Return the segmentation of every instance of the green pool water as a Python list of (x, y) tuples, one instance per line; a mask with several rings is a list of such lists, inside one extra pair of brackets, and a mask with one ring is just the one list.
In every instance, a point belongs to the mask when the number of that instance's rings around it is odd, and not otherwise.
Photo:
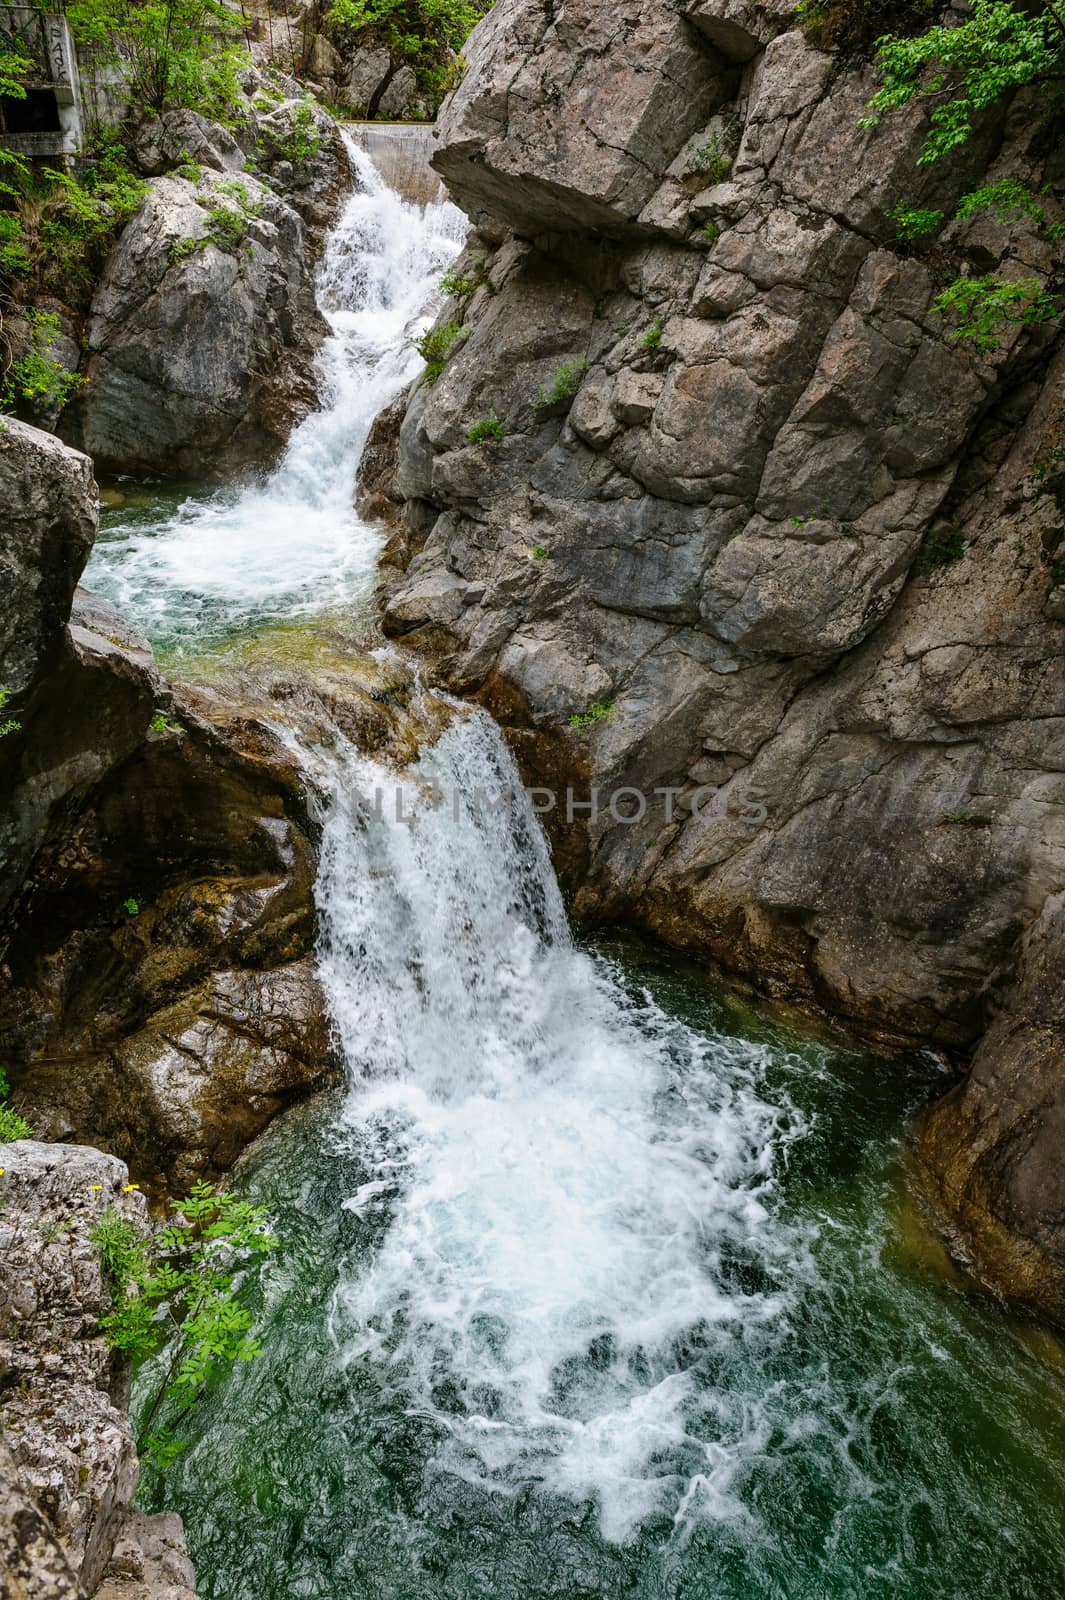
[[(246, 1160), (240, 1186), (269, 1205), (284, 1246), (242, 1290), (259, 1315), (264, 1356), (234, 1372), (182, 1427), (187, 1449), (148, 1497), (183, 1514), (204, 1600), (497, 1600), (615, 1596), (714, 1600), (888, 1600), (1046, 1600), (1065, 1592), (1065, 1371), (1056, 1342), (1010, 1317), (952, 1271), (913, 1203), (908, 1135), (914, 1113), (946, 1085), (924, 1059), (888, 1060), (797, 1032), (716, 986), (678, 957), (630, 939), (614, 939), (591, 952), (625, 992), (644, 994), (702, 1038), (742, 1042), (761, 1098), (790, 1107), (768, 1210), (796, 1252), (769, 1269), (790, 1292), (785, 1313), (770, 1338), (738, 1322), (725, 1339), (681, 1352), (710, 1404), (700, 1412), (703, 1442), (721, 1396), (723, 1453), (731, 1462), (714, 1504), (692, 1518), (652, 1514), (625, 1540), (605, 1538), (595, 1500), (564, 1495), (531, 1465), (495, 1483), (440, 1465), (441, 1411), (425, 1412), (382, 1358), (346, 1359), (342, 1286), (373, 1272), (392, 1220), (388, 1205), (366, 1215), (343, 1208), (367, 1177), (365, 1155), (345, 1134), (340, 1098), (306, 1105), (277, 1123)], [(766, 1266), (738, 1252), (731, 1286), (759, 1290)], [(736, 1413), (751, 1423), (737, 1450)], [(531, 1218), (527, 1248), (537, 1251), (537, 1218)], [(675, 1470), (667, 1459), (642, 1470)]]

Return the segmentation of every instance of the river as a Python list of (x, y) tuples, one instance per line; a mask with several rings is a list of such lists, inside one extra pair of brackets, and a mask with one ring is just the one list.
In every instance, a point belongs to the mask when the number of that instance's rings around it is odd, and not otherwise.
[[(888, 1060), (793, 1025), (728, 993), (685, 960), (626, 937), (582, 941), (571, 934), (545, 840), (494, 724), (480, 712), (458, 717), (402, 778), (336, 739), (302, 747), (322, 816), (319, 964), (348, 1075), (345, 1091), (283, 1117), (244, 1161), (240, 1185), (270, 1206), (283, 1247), (241, 1289), (258, 1314), (264, 1356), (234, 1372), (183, 1424), (184, 1452), (147, 1493), (184, 1515), (204, 1600), (494, 1600), (498, 1597), (855, 1600), (1053, 1597), (1065, 1590), (1065, 1373), (1057, 1343), (1002, 1312), (954, 1272), (915, 1208), (907, 1133), (912, 1114), (946, 1084), (929, 1057)], [(121, 484), (86, 578), (148, 632), (168, 670), (193, 674), (234, 652), (349, 625), (374, 647), (368, 602), (381, 537), (351, 510), (356, 462), (372, 417), (420, 368), (409, 338), (427, 323), (436, 282), (462, 240), (463, 220), (446, 202), (404, 202), (353, 145), (357, 190), (330, 240), (318, 291), (332, 331), (322, 355), (323, 409), (299, 427), (278, 470), (254, 485), (186, 496)]]

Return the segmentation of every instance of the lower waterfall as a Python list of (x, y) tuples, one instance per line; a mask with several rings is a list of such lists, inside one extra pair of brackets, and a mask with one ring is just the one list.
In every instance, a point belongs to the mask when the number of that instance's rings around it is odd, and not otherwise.
[[(619, 933), (582, 941), (570, 932), (544, 838), (497, 729), (482, 713), (457, 709), (449, 726), (400, 777), (333, 735), (300, 734), (303, 759), (320, 808), (319, 961), (344, 1070), (344, 1089), (285, 1114), (250, 1151), (233, 1181), (270, 1210), (282, 1247), (241, 1284), (264, 1353), (233, 1370), (177, 1427), (182, 1453), (145, 1477), (145, 1501), (184, 1516), (203, 1600), (937, 1600), (1046, 1600), (1065, 1589), (1059, 1498), (1064, 1376), (1042, 1335), (1007, 1317), (954, 1271), (917, 1212), (908, 1151), (908, 1122), (943, 1082), (924, 1056), (887, 1060), (734, 996), (685, 959)], [(353, 147), (357, 188), (331, 240), (319, 287), (333, 330), (322, 356), (324, 409), (297, 429), (282, 465), (264, 481), (174, 502), (134, 491), (111, 517), (85, 581), (112, 596), (170, 658), (211, 653), (219, 641), (355, 609), (371, 587), (380, 536), (352, 511), (355, 466), (373, 414), (419, 370), (409, 339), (431, 313), (435, 283), (460, 242), (463, 220), (445, 202), (404, 202)]]

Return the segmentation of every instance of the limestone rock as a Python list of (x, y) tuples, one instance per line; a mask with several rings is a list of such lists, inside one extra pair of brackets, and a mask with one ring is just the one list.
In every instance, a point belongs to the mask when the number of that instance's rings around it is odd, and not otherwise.
[(0, 1433), (0, 1593), (4, 1600), (84, 1600), (84, 1593), (50, 1525), (24, 1487), (5, 1441)]
[(378, 103), (378, 113), (382, 116), (398, 120), (410, 115), (410, 108), (418, 93), (417, 77), (412, 67), (408, 64), (404, 64), (389, 81)]

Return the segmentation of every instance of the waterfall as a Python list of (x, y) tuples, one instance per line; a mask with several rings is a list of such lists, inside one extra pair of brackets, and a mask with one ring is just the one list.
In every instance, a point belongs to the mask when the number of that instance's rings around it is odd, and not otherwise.
[(347, 130), (352, 140), (369, 155), (386, 183), (406, 200), (422, 204), (438, 200), (442, 193), (441, 181), (429, 164), (435, 146), (436, 132), (433, 125), (371, 122), (349, 123)]
[(437, 1468), (510, 1496), (529, 1482), (599, 1507), (603, 1535), (621, 1541), (652, 1513), (686, 1520), (737, 1513), (731, 1483), (764, 1439), (758, 1398), (708, 1389), (705, 1378), (738, 1350), (780, 1337), (802, 1242), (772, 1214), (775, 1162), (799, 1119), (759, 1093), (759, 1053), (748, 1044), (698, 1035), (625, 987), (610, 965), (574, 946), (544, 839), (495, 724), (478, 713), (460, 716), (403, 779), (351, 751), (331, 769), (318, 892), (322, 975), (351, 1080), (340, 1135), (365, 1177), (345, 1205), (383, 1228), (374, 1258), (341, 1283), (331, 1323), (343, 1362), (369, 1364), (373, 1386), (394, 1387), (401, 1405), (444, 1431)]
[(408, 341), (430, 321), (436, 284), (447, 262), (458, 252), (467, 224), (460, 211), (441, 198), (422, 205), (403, 199), (385, 182), (368, 154), (347, 140), (356, 188), (330, 237), (319, 275), (316, 295), (331, 329), (318, 358), (323, 406), (296, 429), (278, 468), (264, 483), (187, 500), (168, 515), (133, 516), (111, 526), (97, 544), (85, 581), (136, 620), (154, 641), (181, 650), (197, 647), (202, 640), (270, 620), (288, 621), (352, 603), (373, 587), (380, 534), (352, 510), (356, 471), (373, 417), (418, 373), (422, 361)]

